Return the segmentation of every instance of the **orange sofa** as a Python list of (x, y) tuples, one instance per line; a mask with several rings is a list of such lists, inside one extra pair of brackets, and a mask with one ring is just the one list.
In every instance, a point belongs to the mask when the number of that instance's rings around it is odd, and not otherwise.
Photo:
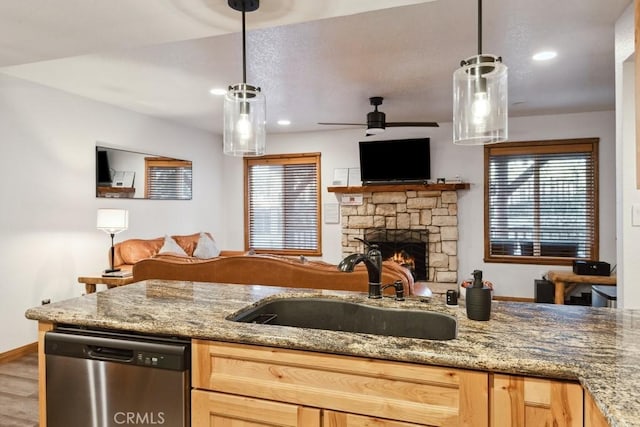
[[(181, 236), (172, 236), (181, 248), (186, 252), (187, 256), (168, 253), (159, 254), (164, 241), (164, 237), (153, 239), (131, 239), (115, 244), (114, 264), (117, 269), (132, 270), (134, 281), (153, 279), (230, 283), (265, 285), (305, 288), (312, 288), (366, 292), (368, 288), (368, 275), (365, 266), (360, 263), (352, 274), (339, 271), (336, 265), (304, 258), (293, 258), (275, 255), (249, 255), (242, 251), (221, 251), (218, 257), (207, 259), (200, 259), (192, 256), (199, 238), (199, 232), (191, 235)], [(398, 280), (402, 281), (406, 295), (412, 295), (414, 291), (414, 280), (409, 270), (392, 261), (383, 261), (382, 284), (390, 284)], [(386, 289), (384, 294), (393, 294), (393, 288)]]
[[(153, 239), (129, 239), (114, 245), (114, 267), (123, 270), (132, 270), (134, 264), (144, 259), (152, 258), (158, 256), (164, 242), (164, 237), (160, 237)], [(191, 235), (179, 235), (171, 236), (186, 253), (190, 257), (192, 257), (197, 243), (199, 239), (200, 233), (196, 233)], [(238, 255), (242, 255), (245, 251), (221, 251), (219, 256)], [(212, 237), (209, 233), (205, 233), (210, 237)]]

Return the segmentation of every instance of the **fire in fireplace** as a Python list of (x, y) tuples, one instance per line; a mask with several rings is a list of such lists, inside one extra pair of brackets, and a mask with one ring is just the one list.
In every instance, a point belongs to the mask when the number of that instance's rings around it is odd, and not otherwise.
[(365, 229), (364, 237), (367, 242), (378, 245), (382, 254), (383, 260), (392, 260), (409, 269), (416, 281), (424, 280), (428, 280), (428, 230), (407, 230), (377, 229)]

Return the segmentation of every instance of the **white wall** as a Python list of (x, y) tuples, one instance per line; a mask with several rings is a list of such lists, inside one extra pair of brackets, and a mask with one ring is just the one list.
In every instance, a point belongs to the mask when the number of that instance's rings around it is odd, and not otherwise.
[[(0, 130), (2, 153), (0, 157), (0, 192), (2, 207), (0, 211), (0, 269), (2, 273), (0, 305), (0, 353), (37, 340), (36, 322), (24, 318), (24, 311), (47, 297), (54, 301), (81, 295), (85, 290), (77, 281), (77, 276), (97, 274), (108, 265), (109, 236), (96, 229), (96, 209), (103, 207), (129, 208), (130, 228), (115, 238), (119, 240), (135, 237), (156, 237), (165, 234), (188, 234), (203, 230), (211, 231), (215, 236), (221, 235), (222, 161), (220, 137), (172, 124), (9, 77), (0, 75)], [(164, 201), (97, 199), (95, 195), (95, 146), (97, 141), (117, 147), (193, 160), (193, 201)], [(225, 245), (224, 239), (218, 238), (221, 248)]]
[(634, 30), (634, 5), (632, 2), (616, 23), (615, 32), (615, 66), (616, 88), (616, 137), (617, 156), (616, 160), (617, 170), (617, 234), (618, 238), (617, 247), (619, 262), (617, 274), (618, 278), (618, 306), (626, 308), (640, 308), (640, 288), (635, 283), (640, 275), (640, 266), (637, 255), (640, 251), (640, 227), (634, 227), (631, 223), (632, 206), (640, 203), (640, 192), (636, 186), (636, 165), (635, 101)]
[[(389, 139), (429, 136), (431, 140), (431, 159), (432, 177), (454, 177), (458, 175), (466, 182), (471, 182), (471, 189), (459, 191), (459, 278), (466, 277), (473, 269), (483, 269), (485, 278), (494, 282), (497, 295), (534, 298), (534, 279), (540, 278), (552, 266), (483, 263), (484, 240), (483, 219), (483, 148), (454, 146), (451, 142), (451, 123), (441, 123), (438, 129), (389, 129), (384, 135), (370, 138)], [(565, 138), (600, 137), (600, 259), (615, 264), (615, 124), (614, 111), (519, 118), (510, 118), (510, 140), (519, 141)], [(358, 167), (358, 141), (365, 138), (362, 129), (291, 134), (269, 135), (267, 141), (268, 154), (295, 152), (322, 152), (322, 203), (337, 203), (336, 195), (325, 190), (331, 183), (334, 168)], [(232, 209), (225, 221), (227, 228), (227, 240), (233, 247), (242, 248), (242, 161), (238, 159), (225, 160), (225, 175), (234, 186), (225, 195)], [(341, 224), (323, 224), (323, 260), (336, 264), (341, 258)]]

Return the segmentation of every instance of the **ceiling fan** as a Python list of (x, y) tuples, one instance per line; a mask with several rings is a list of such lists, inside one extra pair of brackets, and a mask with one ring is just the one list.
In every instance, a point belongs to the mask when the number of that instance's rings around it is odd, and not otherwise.
[(367, 130), (366, 135), (368, 136), (384, 132), (386, 127), (439, 127), (438, 123), (434, 122), (386, 122), (386, 116), (384, 112), (378, 111), (378, 107), (383, 103), (383, 97), (369, 97), (370, 104), (374, 106), (374, 111), (369, 112), (367, 115), (367, 123), (332, 123), (322, 122), (317, 124), (322, 125), (344, 125), (367, 126)]

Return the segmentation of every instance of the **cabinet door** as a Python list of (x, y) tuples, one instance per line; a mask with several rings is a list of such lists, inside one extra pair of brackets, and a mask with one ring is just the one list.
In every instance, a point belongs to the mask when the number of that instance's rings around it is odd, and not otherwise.
[(257, 399), (252, 398), (198, 390), (192, 390), (192, 426), (197, 427), (267, 427), (271, 426), (286, 427), (320, 427), (320, 409)]
[(339, 412), (323, 410), (322, 427), (420, 427), (425, 426), (422, 424), (417, 424), (381, 419), (341, 412)]
[(595, 403), (591, 395), (587, 392), (585, 392), (585, 427), (609, 427), (609, 424), (606, 419), (602, 413), (598, 408)]
[(491, 425), (497, 427), (513, 426), (520, 427), (546, 426), (551, 425), (561, 427), (578, 427), (583, 425), (583, 394), (581, 385), (572, 382), (496, 374), (492, 376), (492, 384), (490, 393), (491, 419)]

